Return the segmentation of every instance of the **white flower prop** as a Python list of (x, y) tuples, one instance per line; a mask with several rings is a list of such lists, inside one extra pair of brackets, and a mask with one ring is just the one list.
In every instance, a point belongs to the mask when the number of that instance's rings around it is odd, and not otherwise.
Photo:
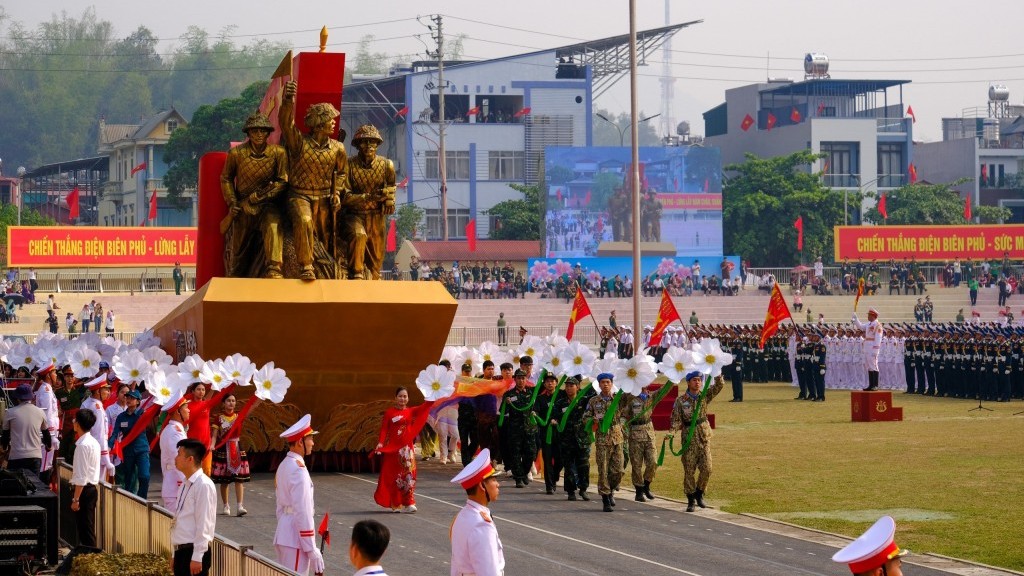
[(444, 346), (440, 360), (447, 360), (457, 369), (456, 363), (461, 356), (462, 352), (467, 347), (459, 346)]
[(199, 381), (201, 372), (205, 362), (197, 353), (186, 357), (182, 362), (178, 364), (177, 369), (183, 381), (187, 380), (189, 384)]
[(658, 366), (659, 371), (667, 377), (670, 382), (678, 384), (682, 382), (687, 372), (691, 370), (694, 365), (692, 352), (676, 346), (672, 346), (664, 353), (662, 362)]
[(456, 353), (452, 361), (452, 367), (455, 372), (459, 372), (462, 365), (468, 363), (473, 367), (474, 371), (478, 371), (483, 363), (479, 358), (476, 349), (465, 347), (461, 347), (456, 347), (455, 353)]
[(68, 356), (68, 359), (75, 377), (81, 379), (91, 378), (97, 374), (99, 370), (100, 354), (93, 349), (83, 346), (74, 348)]
[(200, 372), (199, 380), (206, 384), (214, 391), (219, 391), (229, 384), (230, 380), (225, 372), (222, 359), (216, 359), (205, 362)]
[(0, 337), (0, 360), (7, 362), (7, 355), (10, 350), (11, 346), (13, 345), (13, 341), (5, 338)]
[(549, 336), (545, 337), (544, 340), (549, 347), (556, 348), (561, 348), (568, 345), (568, 341), (565, 337), (560, 335), (556, 332), (552, 332)]
[(121, 341), (112, 337), (105, 337), (95, 348), (100, 355), (102, 360), (107, 362), (112, 366), (114, 362), (114, 358), (122, 353), (125, 348), (125, 344)]
[(252, 384), (252, 378), (257, 368), (252, 361), (247, 357), (239, 353), (235, 353), (225, 359), (223, 364), (224, 372), (231, 382), (235, 382), (240, 386), (248, 386)]
[(649, 385), (657, 377), (656, 366), (652, 358), (645, 355), (638, 355), (631, 358), (620, 360), (616, 367), (614, 383), (626, 393), (634, 395), (640, 394), (643, 388)]
[(703, 339), (699, 342), (693, 344), (691, 351), (694, 363), (694, 369), (700, 371), (702, 374), (716, 377), (720, 375), (723, 367), (729, 365), (733, 362), (733, 356), (722, 350), (718, 339), (713, 338), (711, 339)]
[(159, 346), (161, 340), (153, 334), (152, 329), (147, 329), (135, 336), (131, 345), (134, 349), (143, 350), (152, 346)]
[(515, 364), (518, 364), (521, 356), (529, 356), (536, 359), (541, 357), (543, 353), (549, 346), (544, 339), (533, 335), (527, 335), (517, 349), (513, 355)]
[(480, 364), (478, 369), (482, 370), (482, 363), (488, 360), (493, 361), (495, 368), (499, 367), (503, 363), (511, 361), (511, 356), (497, 345), (490, 341), (484, 341), (476, 350), (477, 358)]
[[(620, 361), (613, 356), (611, 357), (606, 356), (605, 358), (599, 360), (594, 364), (590, 374), (585, 376), (592, 379), (591, 385), (596, 392), (600, 394), (600, 386), (596, 376), (602, 373), (610, 373), (614, 375), (617, 367)], [(612, 394), (614, 395), (620, 389), (613, 379)]]
[(118, 379), (126, 383), (139, 382), (147, 380), (152, 368), (150, 364), (138, 350), (131, 349), (122, 352), (120, 355), (114, 357), (112, 365), (113, 370)]
[(280, 403), (283, 399), (292, 382), (287, 377), (284, 370), (275, 367), (274, 362), (269, 362), (256, 371), (253, 377), (253, 381), (256, 387), (255, 396), (263, 400), (268, 400), (274, 403)]
[(154, 369), (146, 380), (146, 389), (153, 395), (153, 403), (163, 406), (169, 401), (182, 386), (178, 373), (161, 369)]
[(545, 371), (558, 377), (566, 374), (567, 365), (564, 359), (560, 354), (561, 350), (554, 348), (547, 348), (542, 351), (541, 356), (535, 360)]
[(563, 348), (560, 351), (565, 367), (565, 373), (571, 375), (587, 375), (591, 373), (594, 364), (597, 358), (596, 354), (586, 346), (577, 341), (573, 341)]
[(22, 367), (26, 367), (30, 371), (37, 366), (37, 360), (31, 347), (27, 342), (21, 341), (13, 344), (10, 349), (7, 355), (7, 363), (16, 369)]
[(428, 401), (436, 400), (447, 397), (454, 393), (456, 374), (454, 371), (449, 371), (443, 366), (435, 365), (431, 365), (420, 372), (415, 382), (417, 387)]
[(103, 336), (99, 333), (95, 332), (86, 332), (81, 334), (71, 342), (78, 344), (81, 344), (95, 349), (103, 340)]
[(63, 353), (58, 351), (59, 343), (52, 340), (42, 340), (35, 343), (31, 348), (31, 354), (35, 359), (39, 367), (47, 364), (53, 362), (55, 366), (60, 366), (59, 360)]
[(158, 346), (151, 346), (142, 350), (143, 357), (150, 363), (154, 370), (157, 369), (165, 370), (173, 364), (173, 358)]

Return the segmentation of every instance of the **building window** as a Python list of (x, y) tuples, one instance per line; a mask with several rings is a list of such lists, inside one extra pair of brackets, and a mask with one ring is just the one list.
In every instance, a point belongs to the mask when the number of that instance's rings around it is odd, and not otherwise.
[[(466, 226), (470, 218), (470, 213), (468, 209), (455, 209), (449, 208), (447, 212), (449, 239), (464, 239)], [(443, 238), (443, 233), (441, 225), (441, 209), (426, 209), (427, 240), (438, 240)]]
[(903, 151), (904, 147), (902, 143), (878, 143), (878, 187), (900, 187), (903, 183), (904, 159)]
[(169, 134), (173, 133), (178, 127), (178, 120), (166, 120), (166, 133)]
[[(468, 151), (458, 151), (446, 150), (446, 176), (447, 180), (469, 180), (470, 160)], [(425, 178), (429, 180), (434, 179), (439, 179), (439, 160), (437, 151), (425, 151)]]
[(825, 168), (825, 185), (831, 187), (854, 187), (859, 186), (859, 142), (820, 142), (820, 152), (826, 155), (823, 160)]
[(488, 172), (490, 180), (509, 180), (522, 181), (524, 178), (524, 165), (525, 153), (521, 151), (489, 151), (489, 168)]

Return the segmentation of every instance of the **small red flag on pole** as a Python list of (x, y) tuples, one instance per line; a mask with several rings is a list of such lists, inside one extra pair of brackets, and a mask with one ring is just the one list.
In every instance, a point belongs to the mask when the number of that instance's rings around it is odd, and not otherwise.
[(329, 516), (329, 512), (325, 512), (325, 514), (320, 524), (318, 529), (318, 533), (322, 538), (322, 545), (330, 546)]
[(390, 221), (386, 239), (386, 251), (390, 253), (391, 252), (395, 252), (397, 249), (396, 221), (392, 219)]
[(130, 174), (130, 176), (133, 176), (140, 171), (144, 170), (148, 167), (146, 162), (142, 162), (131, 169)]
[(797, 123), (801, 122), (802, 117), (798, 109), (794, 106), (791, 110), (790, 118), (792, 122)]
[(566, 331), (566, 339), (571, 340), (573, 336), (574, 330), (576, 323), (585, 318), (592, 315), (591, 311), (581, 288), (577, 285), (577, 291), (573, 303), (570, 315), (568, 327)]
[(748, 131), (750, 127), (754, 124), (754, 120), (750, 114), (746, 114), (740, 126), (743, 131)]
[(767, 117), (766, 126), (767, 131), (769, 131), (775, 126), (777, 122), (777, 118), (773, 114), (769, 112)]
[(883, 218), (887, 220), (887, 215), (886, 196), (884, 191), (880, 197), (877, 207), (879, 212)]
[(149, 203), (149, 208), (147, 220), (153, 222), (157, 221), (157, 191), (158, 190), (154, 189)]
[(473, 116), (479, 114), (481, 110), (479, 106), (477, 106), (472, 108), (467, 111), (467, 117), (469, 116)]
[(907, 111), (907, 115), (909, 115), (912, 119), (912, 123), (916, 123), (916, 116), (913, 110), (912, 106), (908, 106)]
[(79, 189), (76, 185), (73, 190), (67, 195), (66, 200), (69, 210), (69, 220), (73, 220), (79, 218)]
[(972, 219), (971, 200), (971, 196), (968, 194), (965, 199), (964, 216), (965, 220), (969, 221)]
[(777, 332), (780, 324), (784, 319), (789, 318), (792, 322), (792, 317), (787, 304), (777, 282), (773, 286), (766, 316), (761, 333), (759, 344), (759, 348), (763, 349), (765, 343), (771, 336)]
[(918, 178), (917, 170), (913, 163), (911, 163), (908, 168), (910, 179), (910, 183), (913, 184), (917, 182)]
[(402, 181), (401, 181), (397, 184), (397, 188), (406, 188), (408, 185), (409, 181), (409, 177), (405, 176)]
[(797, 246), (798, 251), (803, 251), (803, 232), (804, 232), (802, 215), (796, 219), (794, 223), (794, 227), (798, 231)]
[(404, 117), (408, 114), (409, 110), (409, 106), (404, 106), (404, 107), (397, 111), (395, 115), (395, 118)]
[(530, 114), (532, 110), (531, 107), (525, 107), (513, 114), (513, 117), (516, 118), (522, 117)]
[(658, 346), (662, 339), (665, 330), (673, 322), (681, 319), (667, 290), (668, 289), (664, 289), (656, 320), (648, 346), (653, 347)]
[(467, 239), (468, 248), (470, 252), (476, 252), (476, 232), (475, 219), (470, 219), (466, 225), (465, 232)]
[(825, 109), (825, 105), (824, 101), (820, 101), (817, 107), (817, 114), (819, 117), (823, 113)]

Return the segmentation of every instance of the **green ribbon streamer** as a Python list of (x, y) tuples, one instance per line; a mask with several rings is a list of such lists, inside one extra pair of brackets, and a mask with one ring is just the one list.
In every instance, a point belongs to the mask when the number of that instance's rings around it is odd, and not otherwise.
[(568, 417), (576, 406), (583, 395), (582, 391), (578, 391), (565, 410), (558, 426), (558, 432), (562, 433), (567, 425)]
[(552, 394), (550, 403), (542, 425), (546, 428), (545, 443), (549, 445), (552, 443), (553, 429), (550, 422), (553, 410), (558, 393), (567, 378), (567, 375), (563, 375), (559, 380)]
[(705, 384), (695, 404), (690, 424), (685, 442), (678, 453), (672, 448), (673, 444), (673, 435), (669, 435), (663, 438), (662, 444), (658, 458), (658, 467), (662, 466), (665, 454), (665, 444), (667, 440), (669, 445), (669, 449), (674, 456), (679, 457), (685, 453), (690, 443), (695, 432), (696, 424), (699, 419), (700, 409), (702, 405), (711, 381), (711, 377), (709, 373), (705, 380)]
[[(510, 406), (514, 409), (523, 412), (532, 408), (535, 403), (540, 390), (543, 384), (539, 383), (533, 387), (533, 391), (529, 403), (525, 406), (521, 408), (513, 404)], [(503, 400), (499, 417), (498, 426), (500, 427), (503, 425), (505, 417), (505, 407), (507, 403)], [(542, 369), (540, 373), (541, 378), (540, 382), (543, 382), (543, 378), (547, 372)]]
[(607, 433), (614, 422), (614, 417), (618, 409), (618, 407), (623, 393), (620, 389), (614, 396), (607, 412), (603, 418), (600, 427), (601, 433)]
[(654, 396), (652, 403), (648, 406), (640, 413), (634, 416), (625, 424), (628, 426), (638, 419), (643, 417), (655, 408), (664, 398), (668, 393), (677, 384), (667, 381), (658, 391)]

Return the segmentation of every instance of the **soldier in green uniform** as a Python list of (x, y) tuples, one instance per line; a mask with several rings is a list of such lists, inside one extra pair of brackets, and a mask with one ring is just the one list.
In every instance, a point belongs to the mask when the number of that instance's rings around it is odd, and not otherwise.
[(601, 426), (607, 414), (612, 408), (613, 397), (612, 392), (613, 375), (609, 373), (600, 373), (598, 377), (600, 392), (589, 400), (583, 419), (590, 419), (595, 436), (595, 459), (598, 470), (598, 486), (603, 502), (603, 511), (612, 512), (612, 507), (615, 506), (614, 491), (618, 489), (623, 473), (623, 455), (621, 446), (623, 441), (622, 425), (623, 421), (621, 407), (617, 409), (617, 413), (610, 416), (610, 426), (603, 432)]
[(73, 426), (75, 414), (81, 406), (84, 396), (84, 388), (78, 380), (72, 374), (64, 373), (57, 381), (63, 381), (64, 385), (54, 391), (61, 414), (61, 430), (59, 448), (59, 453), (68, 463), (72, 463), (76, 442)]
[[(559, 446), (565, 473), (563, 487), (570, 501), (577, 500), (577, 490), (581, 499), (589, 501), (587, 490), (589, 486), (590, 462), (590, 450), (589, 433), (584, 424), (584, 414), (589, 402), (590, 393), (580, 392), (580, 381), (574, 377), (566, 378), (563, 390), (559, 392), (555, 400), (555, 407), (552, 412), (550, 424), (562, 426), (558, 436)], [(587, 391), (594, 390), (589, 385)]]
[(624, 395), (621, 401), (624, 406), (624, 417), (627, 427), (629, 460), (631, 464), (631, 479), (635, 489), (635, 500), (641, 502), (655, 498), (650, 490), (650, 484), (654, 480), (657, 468), (654, 445), (654, 429), (651, 417), (651, 411), (653, 407), (653, 397), (649, 394), (649, 390), (645, 387), (639, 395)]
[(710, 443), (713, 432), (707, 420), (707, 410), (710, 403), (724, 388), (724, 379), (720, 376), (716, 377), (713, 384), (707, 390), (704, 399), (700, 398), (703, 378), (700, 372), (694, 371), (686, 375), (687, 389), (677, 397), (672, 410), (670, 420), (670, 434), (681, 433), (685, 442), (690, 427), (694, 425), (694, 433), (682, 456), (684, 471), (684, 491), (687, 496), (688, 503), (687, 512), (693, 512), (695, 504), (702, 508), (706, 507), (703, 499), (712, 471), (712, 461)]
[[(559, 435), (557, 428), (558, 422), (551, 423), (554, 417), (555, 401), (556, 397), (554, 393), (557, 381), (556, 375), (550, 373), (546, 373), (542, 383), (542, 389), (538, 394), (534, 410), (541, 425), (537, 427), (536, 441), (542, 455), (546, 494), (554, 494), (563, 466), (560, 451)], [(546, 441), (550, 435), (550, 443)]]
[(513, 375), (515, 386), (503, 395), (502, 408), (504, 419), (501, 428), (501, 432), (506, 441), (502, 455), (508, 454), (503, 461), (512, 472), (517, 488), (521, 488), (530, 482), (528, 475), (537, 455), (536, 437), (537, 429), (531, 391), (526, 388), (526, 372), (518, 368)]

